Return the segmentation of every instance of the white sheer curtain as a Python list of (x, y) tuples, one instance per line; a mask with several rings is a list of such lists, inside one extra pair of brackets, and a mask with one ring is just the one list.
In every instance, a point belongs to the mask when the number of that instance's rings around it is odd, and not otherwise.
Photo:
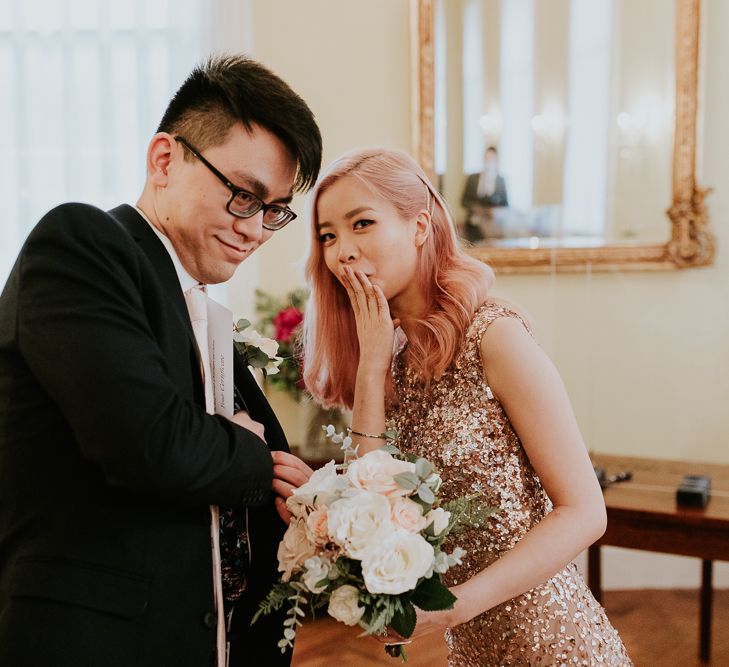
[(532, 124), (534, 88), (533, 78), (534, 40), (534, 0), (501, 0), (502, 20), (500, 66), (501, 96), (503, 128), (499, 150), (501, 159), (501, 168), (508, 186), (510, 205), (515, 208), (525, 210), (531, 207), (533, 199), (533, 141)]
[(0, 287), (4, 284), (17, 252), (30, 229), (47, 210), (64, 201), (83, 201), (107, 208), (123, 202), (134, 203), (145, 180), (145, 149), (170, 97), (208, 46), (209, 22), (203, 14), (205, 3), (201, 0), (1, 0), (0, 5), (0, 203)]
[(439, 36), (435, 41), (434, 47), (435, 51), (434, 64), (434, 104), (435, 108), (434, 121), (434, 165), (436, 174), (445, 174), (447, 169), (447, 154), (446, 150), (447, 130), (446, 118), (447, 114), (446, 80), (447, 74), (447, 32), (445, 24), (445, 15), (444, 0), (435, 3), (435, 34)]
[(467, 0), (464, 6), (463, 31), (463, 129), (464, 138), (463, 159), (463, 169), (466, 174), (480, 172), (483, 167), (484, 133), (478, 121), (484, 113), (483, 109), (485, 72), (485, 64), (483, 58), (481, 3), (476, 0)]
[(569, 129), (565, 154), (563, 203), (564, 209), (563, 217), (564, 233), (603, 236), (606, 231), (608, 203), (608, 163), (612, 63), (611, 59), (615, 5), (614, 0), (572, 0), (570, 17), (569, 72), (568, 98)]

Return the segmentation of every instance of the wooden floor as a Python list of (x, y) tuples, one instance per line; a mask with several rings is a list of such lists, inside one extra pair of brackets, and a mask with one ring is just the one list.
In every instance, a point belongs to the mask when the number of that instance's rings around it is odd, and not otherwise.
[[(690, 667), (702, 665), (698, 658), (698, 591), (648, 591), (608, 591), (604, 593), (604, 603), (611, 621), (619, 631), (636, 667)], [(364, 667), (383, 665), (394, 667), (399, 664), (385, 655), (383, 649), (371, 639), (357, 639), (357, 631), (344, 627), (330, 619), (322, 619), (306, 624), (297, 637), (293, 667)], [(729, 591), (717, 591), (714, 596), (712, 665), (716, 667), (729, 666)], [(440, 637), (426, 637), (408, 648), (408, 667), (444, 667), (447, 663), (444, 642)]]

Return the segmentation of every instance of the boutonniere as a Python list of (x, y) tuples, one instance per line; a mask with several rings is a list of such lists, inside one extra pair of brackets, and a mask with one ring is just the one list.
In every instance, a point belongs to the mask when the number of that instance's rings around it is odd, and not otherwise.
[(243, 355), (248, 365), (262, 371), (264, 376), (279, 373), (279, 367), (284, 358), (277, 356), (279, 346), (277, 341), (261, 336), (256, 330), (251, 328), (251, 322), (245, 319), (241, 319), (234, 326), (233, 340), (235, 346), (239, 353)]

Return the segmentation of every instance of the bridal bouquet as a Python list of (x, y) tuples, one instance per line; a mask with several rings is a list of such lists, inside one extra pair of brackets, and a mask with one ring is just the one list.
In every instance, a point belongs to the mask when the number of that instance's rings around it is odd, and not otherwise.
[[(474, 497), (465, 497), (443, 504), (437, 496), (442, 480), (427, 459), (403, 455), (392, 443), (359, 457), (350, 437), (338, 432), (330, 424), (325, 433), (345, 451), (344, 464), (337, 466), (333, 460), (319, 470), (286, 501), (293, 518), (278, 549), (279, 570), (283, 575), (263, 602), (254, 619), (288, 605), (280, 647), (282, 652), (293, 646), (295, 635), (307, 608), (313, 613), (322, 608), (343, 624), (363, 627), (363, 635), (383, 633), (388, 626), (407, 639), (412, 634), (416, 623), (415, 605), (424, 610), (450, 609), (456, 599), (442, 581), (441, 575), (454, 565), (460, 563), (465, 551), (457, 546), (448, 554), (442, 548), (445, 538), (459, 527), (482, 525), (492, 512)], [(389, 655), (405, 657), (402, 645), (385, 646)]]

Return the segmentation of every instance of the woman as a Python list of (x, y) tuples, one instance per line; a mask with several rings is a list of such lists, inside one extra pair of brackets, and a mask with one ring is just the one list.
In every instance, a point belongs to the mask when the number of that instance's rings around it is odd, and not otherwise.
[[(431, 632), (446, 632), (450, 664), (463, 666), (632, 664), (620, 639), (571, 561), (605, 531), (606, 517), (603, 498), (559, 374), (536, 343), (524, 318), (512, 307), (487, 295), (493, 278), (489, 268), (460, 252), (446, 206), (416, 163), (403, 153), (372, 149), (339, 158), (322, 177), (312, 193), (312, 249), (307, 268), (312, 290), (305, 328), (305, 382), (319, 401), (353, 408), (352, 431), (362, 453), (381, 446), (386, 421), (400, 430), (399, 448), (428, 458), (439, 468), (443, 481), (441, 496), (446, 500), (475, 491), (499, 510), (487, 528), (460, 533), (453, 542), (468, 550), (462, 565), (449, 570), (445, 581), (458, 599), (452, 610), (419, 613), (413, 639)], [(398, 352), (395, 342), (400, 328), (407, 341)]]

